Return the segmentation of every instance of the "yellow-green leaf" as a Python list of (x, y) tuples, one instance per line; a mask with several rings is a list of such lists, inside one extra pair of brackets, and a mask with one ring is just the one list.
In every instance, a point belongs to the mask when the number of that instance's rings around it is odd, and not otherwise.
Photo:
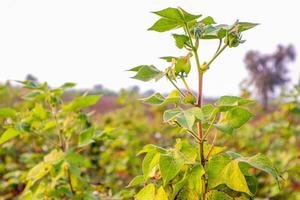
[(164, 73), (156, 68), (155, 66), (151, 65), (140, 65), (142, 66), (138, 66), (131, 69), (128, 71), (137, 72), (136, 75), (131, 78), (143, 81), (148, 81), (153, 80), (153, 79), (157, 81), (157, 80), (161, 79), (164, 75)]
[(155, 188), (154, 184), (148, 184), (147, 186), (143, 188), (134, 196), (135, 200), (155, 200)]
[(160, 156), (159, 165), (160, 170), (164, 185), (165, 185), (177, 175), (181, 169), (184, 164), (184, 160), (178, 154), (177, 156), (176, 152), (173, 154), (163, 154)]
[(101, 96), (102, 95), (91, 95), (89, 96), (83, 96), (75, 98), (75, 99), (68, 104), (64, 106), (64, 110), (67, 111), (76, 111), (81, 109), (84, 108), (91, 106), (97, 103)]
[(157, 190), (157, 193), (155, 197), (155, 200), (168, 200), (168, 198), (167, 194), (162, 186)]
[(202, 193), (203, 187), (203, 181), (201, 177), (205, 174), (205, 172), (202, 166), (203, 165), (198, 164), (193, 167), (189, 175), (188, 184), (190, 189), (197, 192), (200, 195)]
[(95, 133), (95, 129), (92, 127), (84, 130), (79, 134), (78, 147), (83, 147), (89, 144), (94, 142), (93, 138), (94, 138)]
[(127, 187), (134, 187), (132, 186), (140, 185), (144, 183), (144, 176), (140, 175), (137, 176), (131, 180), (129, 184), (128, 183)]
[(164, 18), (162, 18), (160, 19), (153, 24), (148, 30), (160, 32), (163, 32), (178, 28), (180, 27), (180, 24), (176, 21), (171, 20)]
[(147, 153), (143, 161), (142, 165), (142, 169), (145, 181), (150, 177), (153, 177), (157, 166), (158, 166), (159, 161), (160, 157), (160, 153), (159, 153), (155, 151), (151, 151)]
[(16, 115), (16, 112), (17, 114), (16, 110), (15, 110), (11, 108), (0, 108), (0, 117), (6, 117), (4, 118), (13, 117)]
[(0, 140), (0, 145), (19, 135), (20, 133), (20, 132), (15, 130), (11, 128), (9, 129), (8, 129), (1, 135)]
[(250, 195), (253, 195), (250, 191), (247, 184), (246, 180), (239, 166), (239, 161), (234, 159), (232, 160), (229, 156), (223, 155), (218, 155), (209, 160), (208, 165), (208, 186), (211, 190), (212, 189), (222, 184), (226, 185), (233, 190), (246, 193)]

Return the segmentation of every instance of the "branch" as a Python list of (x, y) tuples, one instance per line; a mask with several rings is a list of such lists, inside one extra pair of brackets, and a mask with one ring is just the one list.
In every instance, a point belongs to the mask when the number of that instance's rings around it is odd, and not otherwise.
[(211, 147), (208, 152), (207, 157), (206, 155), (206, 159), (207, 161), (209, 157), (212, 152), (213, 149), (215, 145), (215, 143), (217, 136), (217, 132), (216, 132), (213, 139)]
[(212, 126), (215, 121), (217, 116), (215, 116), (212, 121), (205, 133), (203, 137), (203, 139), (207, 139), (205, 138), (207, 137), (210, 130)]
[(166, 75), (167, 78), (171, 83), (178, 91), (184, 98), (185, 96), (185, 95), (173, 81), (174, 80), (172, 80), (167, 76)]

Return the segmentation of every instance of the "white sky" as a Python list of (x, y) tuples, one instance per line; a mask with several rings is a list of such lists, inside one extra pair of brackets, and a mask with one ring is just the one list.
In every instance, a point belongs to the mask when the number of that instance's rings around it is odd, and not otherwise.
[[(52, 85), (59, 85), (65, 82), (77, 82), (79, 87), (91, 87), (95, 84), (102, 84), (106, 87), (115, 90), (132, 85), (138, 85), (144, 90), (152, 88), (162, 92), (168, 91), (171, 87), (166, 81), (145, 83), (128, 78), (133, 75), (125, 70), (141, 64), (153, 64), (162, 69), (168, 66), (157, 57), (172, 55), (184, 55), (186, 51), (176, 49), (174, 42), (169, 33), (160, 34), (155, 32), (146, 31), (158, 18), (149, 12), (156, 11), (170, 6), (175, 7), (180, 6), (192, 13), (213, 16), (218, 23), (232, 23), (237, 19), (261, 23), (259, 27), (245, 33), (243, 37), (248, 41), (237, 48), (227, 50), (212, 67), (206, 75), (204, 89), (205, 95), (216, 96), (228, 94), (237, 94), (239, 90), (238, 84), (247, 75), (243, 62), (244, 55), (249, 50), (256, 49), (266, 53), (274, 51), (277, 43), (286, 44), (293, 43), (300, 53), (300, 30), (299, 26), (300, 12), (299, 13), (300, 4), (297, 0), (274, 1), (250, 0), (246, 1), (230, 0), (223, 1), (217, 0), (128, 0), (124, 1), (120, 0), (47, 0), (0, 0), (0, 82), (9, 79), (23, 80), (28, 73), (34, 74), (41, 81), (47, 81)], [(217, 44), (212, 41), (212, 44), (202, 43), (202, 61), (209, 58), (214, 51)], [(298, 59), (295, 64), (290, 65), (293, 81), (296, 82), (300, 76), (300, 68)], [(189, 79), (193, 88), (196, 89), (196, 76)]]

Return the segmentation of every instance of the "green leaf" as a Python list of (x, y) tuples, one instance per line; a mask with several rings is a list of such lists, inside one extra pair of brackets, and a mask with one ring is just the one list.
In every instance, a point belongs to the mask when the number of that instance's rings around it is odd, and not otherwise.
[(68, 82), (66, 83), (65, 83), (59, 88), (67, 89), (68, 88), (72, 88), (76, 86), (76, 83)]
[(269, 158), (261, 154), (257, 154), (257, 155), (250, 157), (241, 157), (237, 159), (241, 162), (244, 162), (255, 168), (265, 172), (272, 175), (275, 179), (278, 185), (279, 183), (279, 177), (278, 173), (276, 169), (273, 165), (273, 164)]
[(179, 181), (173, 185), (173, 190), (171, 199), (174, 200), (177, 195), (187, 183), (187, 180), (186, 173), (183, 178)]
[(228, 186), (230, 188), (235, 191), (247, 193), (247, 194), (252, 195), (252, 194), (249, 189), (245, 178), (239, 167), (239, 163), (238, 160), (231, 160), (229, 156), (221, 155), (217, 155), (210, 159), (208, 163), (208, 185), (209, 189), (213, 189), (219, 185), (224, 184)]
[(48, 154), (44, 157), (44, 161), (41, 162), (35, 166), (31, 169), (29, 171), (27, 175), (26, 179), (28, 182), (28, 186), (26, 186), (26, 188), (32, 186), (34, 183), (48, 174), (54, 166), (56, 164), (63, 160), (64, 154), (61, 150), (58, 150), (54, 149)]
[(64, 157), (65, 155), (63, 151), (55, 149), (54, 148), (51, 152), (44, 157), (44, 162), (50, 163), (50, 164), (54, 165), (61, 161)]
[(203, 123), (207, 122), (211, 120), (218, 114), (219, 110), (219, 109), (210, 104), (207, 104), (205, 105), (200, 108), (195, 108), (194, 107), (193, 112), (195, 116), (195, 117)]
[(92, 127), (87, 129), (86, 129), (82, 131), (79, 135), (78, 143), (78, 147), (83, 147), (89, 144), (94, 142), (93, 138), (94, 138), (95, 133), (95, 129)]
[(101, 96), (102, 95), (88, 95), (90, 96), (85, 96), (77, 97), (72, 101), (68, 104), (64, 106), (64, 110), (67, 111), (76, 111), (81, 109), (84, 108), (91, 106), (97, 103)]
[(134, 196), (135, 200), (155, 200), (155, 188), (154, 184), (148, 184), (147, 186), (143, 188)]
[(153, 151), (148, 152), (144, 158), (144, 159), (142, 163), (142, 169), (145, 181), (147, 181), (149, 177), (153, 177), (155, 175), (156, 167), (158, 166), (160, 158), (160, 153), (156, 152), (158, 151), (153, 150)]
[(153, 13), (161, 17), (153, 26), (148, 29), (149, 30), (153, 30), (159, 32), (163, 32), (167, 31), (181, 27), (186, 23), (188, 23), (202, 16), (200, 15), (194, 15), (187, 12), (180, 8), (167, 8), (160, 11), (154, 12)]
[(167, 110), (166, 110), (163, 115), (164, 122), (171, 122), (175, 120), (181, 127), (189, 130), (193, 130), (193, 126), (195, 122), (195, 117), (193, 112), (193, 108), (184, 111), (178, 108), (173, 109)]
[(212, 190), (208, 192), (207, 195), (207, 200), (235, 200), (227, 194), (221, 191), (213, 190)]
[(178, 9), (179, 11), (182, 15), (184, 19), (184, 22), (190, 22), (195, 20), (201, 17), (203, 15), (195, 15), (187, 12), (183, 9), (179, 7)]
[(30, 181), (30, 186), (26, 186), (29, 187), (34, 184), (34, 183), (48, 174), (52, 168), (52, 165), (50, 163), (44, 162), (42, 162), (38, 164), (31, 169), (29, 171), (26, 178), (27, 181)]
[(195, 191), (187, 189), (184, 189), (180, 191), (176, 198), (176, 199), (183, 200), (199, 200), (200, 198), (199, 196)]
[(219, 25), (215, 25), (217, 26), (207, 25), (209, 26), (205, 27), (204, 32), (202, 35), (202, 39), (220, 39), (225, 37), (228, 31), (229, 29), (230, 31), (230, 26), (223, 24)]
[(70, 151), (70, 153), (69, 151), (66, 157), (66, 160), (72, 165), (79, 166), (77, 167), (81, 166), (85, 166), (87, 162), (87, 161), (84, 156), (74, 152)]
[[(31, 89), (39, 89), (43, 88), (42, 85), (41, 85), (36, 82), (30, 80), (27, 80), (23, 81), (15, 81), (23, 85), (24, 88)], [(46, 82), (45, 85), (47, 85)]]
[(157, 193), (155, 197), (155, 200), (168, 200), (168, 198), (167, 194), (162, 186), (157, 190)]
[(160, 59), (162, 59), (166, 61), (167, 62), (171, 62), (174, 60), (172, 59), (177, 59), (177, 57), (170, 56), (166, 56), (164, 57), (160, 57)]
[(161, 79), (164, 75), (164, 73), (156, 68), (155, 66), (151, 65), (140, 65), (142, 66), (138, 66), (131, 69), (129, 71), (137, 72), (137, 74), (131, 78), (143, 81), (148, 81), (153, 80), (153, 79), (157, 81), (157, 80)]
[(180, 154), (180, 155), (183, 159), (186, 165), (187, 164), (194, 164), (196, 160), (198, 154), (197, 153), (197, 148), (192, 145), (186, 141), (182, 141), (181, 139), (176, 139), (176, 143), (175, 148)]
[(159, 20), (155, 22), (155, 24), (151, 26), (148, 30), (160, 32), (165, 32), (171, 30), (176, 29), (180, 27), (180, 25), (177, 21), (173, 21), (165, 18), (163, 18), (159, 19)]
[(226, 117), (227, 120), (229, 120), (229, 124), (235, 129), (239, 128), (243, 125), (250, 119), (253, 117), (253, 114), (247, 110), (243, 108), (237, 107), (228, 111), (228, 115)]
[(189, 130), (193, 130), (193, 126), (195, 122), (195, 116), (193, 114), (192, 110), (188, 109), (190, 110), (186, 110), (182, 112), (178, 115), (176, 116), (176, 120), (181, 127)]
[(258, 185), (258, 181), (256, 177), (252, 176), (246, 176), (244, 173), (246, 181), (251, 192), (251, 193), (255, 195), (257, 193)]
[(196, 191), (199, 195), (203, 193), (202, 192), (203, 186), (201, 177), (205, 174), (205, 170), (203, 169), (202, 165), (198, 164), (198, 165), (193, 166), (189, 175), (188, 181), (189, 189)]
[(173, 34), (174, 40), (175, 38), (176, 46), (180, 49), (181, 49), (185, 47), (185, 45), (186, 45), (190, 46), (189, 41), (189, 37), (185, 35), (183, 35)]
[(216, 24), (216, 23), (212, 17), (210, 16), (206, 17), (200, 21), (202, 22), (202, 23), (206, 25)]
[(57, 125), (55, 120), (51, 120), (53, 121), (48, 121), (44, 126), (43, 131), (46, 131), (53, 130), (56, 126)]
[(224, 133), (228, 134), (232, 134), (234, 130), (230, 125), (231, 124), (225, 123), (219, 123), (214, 125), (216, 128)]
[(17, 113), (14, 109), (10, 108), (0, 108), (0, 117), (8, 118), (15, 117), (15, 116)]
[(194, 15), (187, 12), (181, 8), (172, 8), (170, 7), (159, 11), (153, 12), (155, 14), (173, 21), (176, 21), (181, 23), (184, 22), (189, 22), (198, 18), (202, 16), (200, 15)]
[(234, 107), (225, 113), (221, 118), (219, 123), (214, 126), (225, 133), (232, 134), (233, 130), (236, 129), (240, 128), (243, 125), (253, 117), (253, 114), (251, 113), (246, 109), (239, 107)]
[(184, 161), (180, 156), (175, 153), (171, 154), (163, 154), (160, 156), (159, 165), (160, 170), (163, 181), (164, 186), (165, 185), (175, 177), (179, 172), (183, 166), (184, 165)]
[(165, 111), (163, 115), (163, 121), (165, 122), (169, 122), (175, 120), (177, 116), (178, 115), (183, 112), (182, 111), (182, 110), (178, 108), (173, 108), (175, 109), (170, 109)]
[(146, 103), (155, 105), (159, 105), (163, 104), (164, 100), (165, 102), (165, 97), (163, 96), (159, 93), (155, 93), (150, 96), (146, 98), (141, 99), (142, 101)]
[(144, 153), (155, 152), (162, 153), (166, 153), (167, 151), (167, 150), (163, 148), (152, 144), (147, 144), (149, 145), (144, 146), (142, 150), (140, 152), (139, 151), (137, 155), (140, 155)]
[(234, 152), (226, 152), (226, 154), (220, 154), (215, 156), (209, 160), (208, 165), (208, 172), (209, 180), (208, 185), (210, 189), (214, 188), (219, 185), (226, 184), (230, 188), (236, 191), (244, 192), (250, 195), (256, 194), (257, 185), (257, 181), (255, 178), (248, 175), (248, 170), (252, 167), (260, 170), (270, 174), (274, 177), (279, 185), (279, 176), (277, 171), (274, 167), (271, 161), (266, 157), (261, 154), (256, 155), (251, 157), (244, 157), (241, 155)]
[(161, 17), (169, 19), (169, 20), (182, 22), (183, 21), (183, 17), (179, 10), (176, 8), (172, 8), (170, 7), (159, 11), (153, 12), (155, 14)]
[(217, 155), (212, 157), (208, 162), (207, 169), (207, 173), (210, 178), (208, 180), (208, 185), (209, 189), (211, 189), (219, 185), (220, 180), (221, 176), (220, 176), (223, 169), (231, 160), (230, 157), (225, 154), (226, 155)]
[(238, 161), (234, 160), (233, 160), (222, 169), (220, 176), (222, 180), (220, 181), (221, 185), (223, 183), (227, 185), (230, 188), (236, 191), (244, 192), (250, 195), (252, 195), (252, 194), (249, 189), (245, 178), (240, 169), (238, 163)]
[(215, 103), (215, 105), (219, 107), (224, 111), (225, 111), (231, 108), (231, 107), (247, 105), (248, 104), (254, 103), (256, 101), (240, 98), (241, 97), (231, 96), (221, 96)]
[(239, 22), (238, 24), (238, 28), (239, 32), (242, 32), (253, 28), (257, 26), (258, 25), (260, 24), (257, 23), (243, 22)]
[(175, 90), (171, 92), (166, 98), (159, 93), (155, 93), (148, 97), (141, 99), (144, 103), (160, 106), (165, 105), (172, 103), (179, 103), (181, 99), (180, 93), (176, 90)]
[(1, 135), (0, 140), (0, 145), (1, 145), (6, 142), (12, 139), (20, 134), (20, 132), (15, 130), (11, 128), (8, 129)]
[(74, 189), (75, 190), (79, 191), (83, 191), (86, 186), (87, 183), (83, 181), (82, 177), (81, 176), (80, 168), (76, 166), (72, 165), (69, 165), (67, 162), (66, 165), (70, 172), (70, 179), (72, 186)]
[(43, 108), (41, 104), (36, 103), (34, 109), (32, 111), (33, 116), (38, 119), (43, 120), (45, 120), (47, 117), (47, 111)]
[(179, 91), (178, 90), (174, 90), (170, 93), (168, 94), (170, 95), (168, 95), (163, 103), (164, 105), (172, 103), (179, 103), (181, 99), (181, 95)]
[[(210, 158), (213, 156), (223, 152), (226, 150), (226, 147), (214, 146), (210, 154), (210, 155), (209, 159)], [(205, 157), (207, 157), (209, 150), (210, 150), (212, 145), (208, 143), (204, 143), (204, 153)]]
[(137, 176), (130, 181), (130, 183), (125, 187), (129, 188), (127, 187), (133, 187), (138, 185), (142, 185), (144, 182), (144, 176), (140, 175)]

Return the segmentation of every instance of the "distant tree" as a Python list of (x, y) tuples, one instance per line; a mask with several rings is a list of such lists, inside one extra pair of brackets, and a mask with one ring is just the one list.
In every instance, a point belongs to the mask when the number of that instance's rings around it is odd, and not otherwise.
[(274, 94), (276, 88), (284, 85), (290, 81), (288, 74), (289, 71), (287, 65), (289, 62), (294, 61), (296, 57), (296, 53), (294, 47), (291, 45), (285, 47), (281, 45), (278, 45), (277, 49), (274, 53), (270, 54), (262, 54), (257, 51), (250, 51), (246, 54), (245, 59), (246, 68), (250, 76), (247, 80), (249, 86), (254, 85), (256, 89), (256, 94), (258, 95), (262, 102), (264, 110), (268, 110), (268, 106), (270, 95)]
[(103, 91), (104, 89), (103, 85), (101, 84), (98, 84), (94, 85), (94, 90), (99, 91)]
[(143, 96), (147, 97), (150, 96), (155, 93), (155, 90), (151, 89), (148, 90), (143, 93)]
[(132, 86), (130, 89), (137, 94), (141, 93), (140, 92), (140, 90), (139, 86), (135, 85), (136, 86)]
[(26, 80), (32, 81), (33, 82), (38, 83), (38, 78), (31, 74), (28, 74), (25, 79)]

